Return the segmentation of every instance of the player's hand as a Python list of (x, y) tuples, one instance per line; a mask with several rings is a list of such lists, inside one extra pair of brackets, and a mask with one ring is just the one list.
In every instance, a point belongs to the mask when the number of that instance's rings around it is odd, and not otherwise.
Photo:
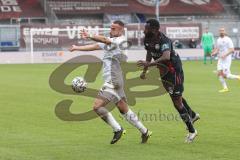
[(90, 37), (90, 34), (86, 31), (83, 29), (80, 31), (80, 34), (81, 38), (86, 39)]
[(211, 57), (213, 57), (217, 54), (214, 52), (213, 52), (211, 53)]
[(144, 80), (145, 78), (146, 80), (146, 72), (142, 72), (140, 75), (140, 78)]
[(224, 59), (228, 56), (225, 54), (221, 56), (219, 57), (223, 59)]
[(149, 67), (150, 63), (150, 62), (145, 61), (141, 60), (137, 62), (137, 66), (140, 67), (145, 67), (143, 68), (148, 67)]
[(76, 50), (77, 46), (76, 45), (72, 45), (70, 49), (69, 47), (69, 51), (72, 52)]

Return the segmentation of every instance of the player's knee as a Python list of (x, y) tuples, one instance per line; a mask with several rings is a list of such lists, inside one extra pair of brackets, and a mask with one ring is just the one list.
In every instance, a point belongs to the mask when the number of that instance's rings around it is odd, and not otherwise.
[(93, 110), (96, 112), (101, 106), (102, 108), (102, 104), (100, 102), (96, 101), (95, 101), (93, 105)]
[(101, 108), (99, 107), (98, 106), (94, 104), (93, 107), (93, 109), (95, 112), (99, 109), (97, 108)]
[(174, 105), (177, 110), (181, 109), (180, 110), (183, 108), (182, 101), (180, 97), (172, 97), (172, 100)]
[(220, 77), (227, 78), (226, 74), (225, 74), (221, 71), (219, 72), (218, 73), (218, 77)]
[(218, 77), (222, 76), (222, 72), (218, 72), (217, 76), (218, 74)]
[(223, 78), (227, 78), (228, 76), (228, 75), (223, 73), (222, 76)]

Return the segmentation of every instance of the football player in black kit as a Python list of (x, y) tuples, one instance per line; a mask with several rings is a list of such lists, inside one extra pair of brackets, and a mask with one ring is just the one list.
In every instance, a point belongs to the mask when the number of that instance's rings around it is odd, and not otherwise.
[[(174, 105), (176, 109), (179, 113), (182, 119), (185, 123), (189, 132), (184, 142), (191, 143), (197, 135), (197, 130), (193, 127), (193, 123), (200, 118), (198, 113), (195, 113), (190, 107), (182, 96), (184, 88), (183, 89), (184, 76), (182, 68), (182, 64), (179, 56), (174, 50), (172, 45), (172, 41), (161, 32), (159, 31), (160, 25), (158, 21), (154, 19), (151, 19), (146, 22), (144, 33), (145, 34), (144, 41), (145, 49), (147, 50), (146, 61), (141, 61), (143, 60), (138, 61), (138, 66), (143, 66), (143, 71), (140, 76), (141, 80), (146, 78), (146, 74), (148, 67), (155, 66), (159, 69), (163, 85), (166, 90), (169, 94)], [(167, 69), (167, 73), (163, 71)]]

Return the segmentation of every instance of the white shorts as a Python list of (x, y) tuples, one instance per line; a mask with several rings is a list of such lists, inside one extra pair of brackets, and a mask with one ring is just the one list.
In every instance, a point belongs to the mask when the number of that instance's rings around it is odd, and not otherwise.
[(99, 92), (98, 95), (99, 98), (103, 98), (103, 99), (116, 104), (118, 102), (122, 99), (124, 99), (126, 102), (126, 97), (123, 86), (119, 87), (120, 88), (115, 89), (113, 85), (108, 83), (105, 83)]
[(224, 60), (220, 59), (218, 60), (217, 69), (218, 71), (222, 70), (225, 75), (230, 74), (231, 73), (230, 69), (232, 60), (230, 59), (226, 59)]

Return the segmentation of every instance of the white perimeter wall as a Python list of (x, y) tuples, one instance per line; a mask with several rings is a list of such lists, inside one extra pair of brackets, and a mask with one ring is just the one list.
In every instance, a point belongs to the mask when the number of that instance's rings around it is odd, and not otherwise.
[[(0, 52), (0, 64), (9, 64), (30, 63), (63, 63), (72, 58), (78, 55), (92, 55), (96, 56), (100, 59), (103, 55), (103, 51), (99, 50), (100, 51), (82, 52), (77, 52), (71, 53), (67, 51), (60, 51), (58, 52), (54, 51), (52, 52), (48, 51), (34, 52), (34, 55), (33, 60), (30, 53), (24, 52)], [(203, 55), (203, 50), (201, 49), (178, 49), (180, 50), (176, 50), (179, 54), (182, 60), (197, 60), (202, 59)], [(129, 50), (128, 53), (128, 61), (133, 62), (135, 62), (139, 60), (144, 60), (146, 55), (146, 51), (144, 50)], [(235, 58), (240, 59), (240, 52), (238, 49), (234, 55)]]

